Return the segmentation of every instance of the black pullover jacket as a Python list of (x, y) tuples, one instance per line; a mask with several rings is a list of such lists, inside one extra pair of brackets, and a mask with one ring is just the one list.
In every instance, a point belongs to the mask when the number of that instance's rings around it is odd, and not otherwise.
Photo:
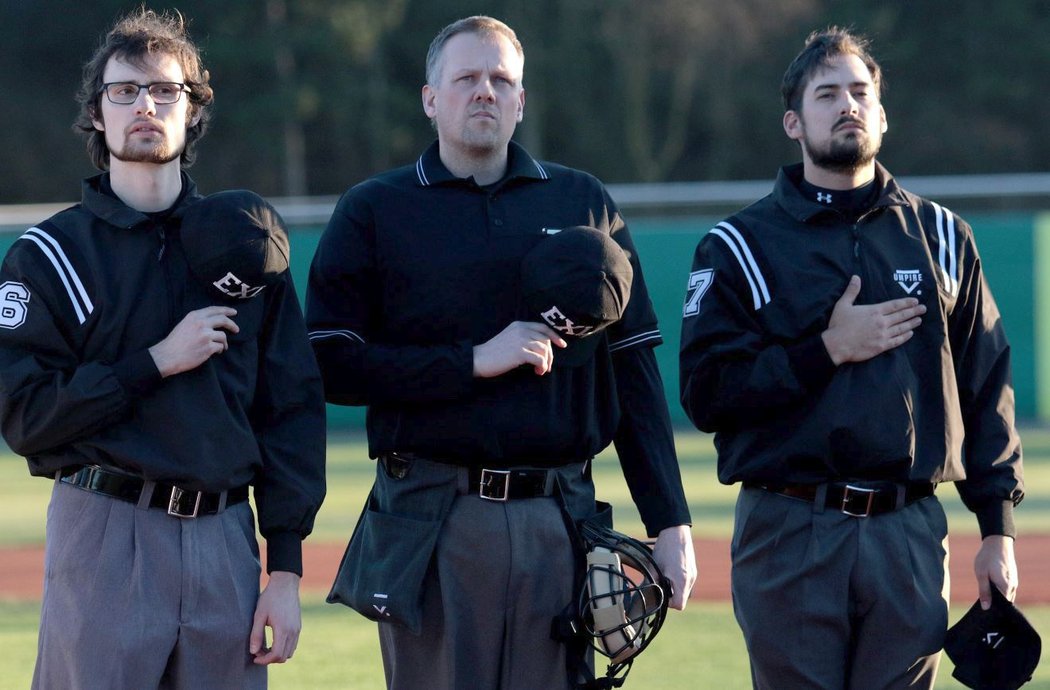
[(320, 376), (309, 343), (290, 273), (255, 298), (233, 302), (240, 333), (228, 335), (229, 349), (190, 371), (162, 379), (147, 349), (164, 339), (188, 312), (218, 303), (189, 272), (179, 239), (179, 210), (200, 198), (190, 178), (183, 176), (183, 194), (169, 216), (152, 218), (126, 206), (109, 191), (105, 174), (84, 181), (82, 202), (27, 231), (11, 246), (0, 272), (0, 428), (11, 449), (27, 458), (32, 475), (53, 477), (57, 471), (92, 463), (189, 490), (219, 491), (253, 483), (261, 533), (267, 539), (268, 569), (301, 573), (301, 541), (309, 532), (324, 495), (325, 414)]
[[(956, 482), (965, 504), (977, 514), (982, 534), (1013, 534), (1012, 509), (1023, 496), (1021, 446), (1015, 427), (1009, 348), (996, 305), (983, 275), (971, 228), (948, 209), (904, 191), (881, 165), (876, 167), (879, 193), (872, 207), (853, 219), (800, 194), (801, 164), (782, 169), (771, 194), (717, 225), (698, 243), (684, 309), (680, 377), (682, 405), (697, 428), (716, 433), (719, 479), (723, 482), (818, 483), (835, 480), (889, 480), (899, 482)], [(873, 304), (912, 295), (928, 308), (910, 341), (864, 362), (833, 365), (821, 339), (835, 305), (854, 273), (863, 280), (857, 304)]]

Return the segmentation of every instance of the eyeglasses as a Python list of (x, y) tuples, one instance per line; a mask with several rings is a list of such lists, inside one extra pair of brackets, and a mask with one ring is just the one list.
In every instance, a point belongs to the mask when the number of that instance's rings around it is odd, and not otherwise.
[(109, 101), (114, 104), (127, 105), (135, 103), (141, 90), (146, 89), (153, 101), (157, 104), (172, 104), (178, 102), (183, 92), (188, 90), (185, 83), (171, 82), (155, 82), (147, 84), (139, 84), (132, 82), (112, 82), (103, 84), (100, 90), (105, 92)]

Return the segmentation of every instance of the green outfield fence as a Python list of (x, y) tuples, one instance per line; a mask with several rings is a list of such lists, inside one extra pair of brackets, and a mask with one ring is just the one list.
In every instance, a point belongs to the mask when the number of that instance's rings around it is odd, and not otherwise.
[[(1050, 421), (1050, 212), (998, 212), (963, 213), (975, 230), (985, 272), (995, 295), (1011, 345), (1018, 418), (1027, 421)], [(665, 342), (656, 350), (674, 423), (688, 424), (678, 401), (677, 357), (682, 303), (693, 251), (699, 238), (724, 215), (651, 215), (635, 212), (628, 217)], [(323, 209), (330, 211), (334, 199), (315, 202), (312, 221), (297, 223), (294, 214), (285, 213), (289, 220), (293, 274), (302, 299), (304, 295), (309, 264), (323, 228)], [(329, 406), (329, 421), (332, 429), (360, 429), (364, 418), (364, 409)], [(2, 207), (0, 212), (0, 239), (0, 251), (4, 252), (33, 221), (6, 225)]]

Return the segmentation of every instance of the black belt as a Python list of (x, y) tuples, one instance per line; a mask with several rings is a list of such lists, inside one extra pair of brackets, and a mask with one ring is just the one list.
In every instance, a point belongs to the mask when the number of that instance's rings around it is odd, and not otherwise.
[(468, 470), (470, 493), (473, 493), (473, 488), (478, 486), (478, 494), (481, 498), (494, 501), (540, 497), (552, 495), (555, 484), (555, 478), (551, 470), (527, 468), (494, 469), (471, 467)]
[[(467, 473), (468, 493), (472, 495), (476, 492), (483, 499), (502, 502), (512, 499), (522, 499), (549, 496), (553, 495), (556, 483), (555, 468), (507, 468), (495, 469), (459, 466), (460, 470)], [(401, 478), (407, 475), (412, 462), (421, 458), (407, 453), (383, 454), (379, 459), (390, 476), (396, 478)]]
[(775, 484), (747, 482), (744, 487), (762, 489), (788, 497), (813, 502), (818, 499), (820, 487), (826, 487), (824, 506), (854, 517), (865, 517), (892, 512), (934, 494), (935, 485), (931, 483), (918, 483), (898, 484), (888, 483), (866, 486), (861, 483), (830, 483), (822, 485), (806, 484)]
[[(248, 484), (225, 491), (216, 493), (188, 491), (169, 484), (155, 483), (149, 501), (149, 508), (164, 508), (169, 515), (182, 518), (191, 518), (219, 513), (225, 507), (240, 503), (248, 499)], [(60, 481), (85, 490), (133, 503), (139, 503), (146, 481), (140, 478), (108, 471), (96, 466), (86, 466), (70, 474), (60, 477)]]

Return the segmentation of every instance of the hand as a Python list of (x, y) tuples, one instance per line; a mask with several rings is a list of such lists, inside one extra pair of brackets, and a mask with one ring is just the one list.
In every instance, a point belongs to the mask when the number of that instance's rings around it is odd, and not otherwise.
[(697, 569), (691, 533), (689, 525), (680, 525), (663, 529), (659, 534), (653, 549), (654, 558), (663, 575), (671, 581), (674, 590), (669, 607), (679, 610), (684, 610), (690, 593), (697, 577)]
[[(283, 663), (292, 658), (297, 645), (301, 628), (301, 616), (299, 596), (299, 587), (300, 577), (294, 573), (282, 571), (275, 571), (270, 574), (268, 583), (258, 599), (249, 642), (249, 651), (254, 657), (254, 663), (261, 665), (273, 663)], [(271, 628), (272, 642), (270, 648), (265, 647), (266, 636), (265, 627)]]
[(537, 375), (544, 375), (551, 370), (554, 355), (551, 344), (563, 348), (568, 345), (558, 334), (544, 323), (515, 321), (490, 340), (473, 348), (474, 377), (488, 378), (501, 375), (524, 364), (532, 366)]
[(232, 318), (237, 312), (231, 307), (211, 306), (188, 313), (162, 341), (148, 349), (163, 378), (194, 369), (212, 356), (228, 350), (227, 331), (238, 334), (239, 328)]
[(992, 600), (991, 585), (995, 585), (1010, 602), (1015, 599), (1019, 581), (1013, 546), (1013, 538), (1001, 535), (989, 535), (983, 539), (974, 561), (974, 567), (982, 609), (989, 610)]
[(861, 279), (854, 275), (832, 311), (828, 328), (822, 335), (825, 346), (835, 366), (847, 362), (863, 362), (907, 342), (921, 322), (920, 316), (926, 312), (926, 307), (913, 298), (903, 298), (872, 305), (854, 305), (861, 287)]

